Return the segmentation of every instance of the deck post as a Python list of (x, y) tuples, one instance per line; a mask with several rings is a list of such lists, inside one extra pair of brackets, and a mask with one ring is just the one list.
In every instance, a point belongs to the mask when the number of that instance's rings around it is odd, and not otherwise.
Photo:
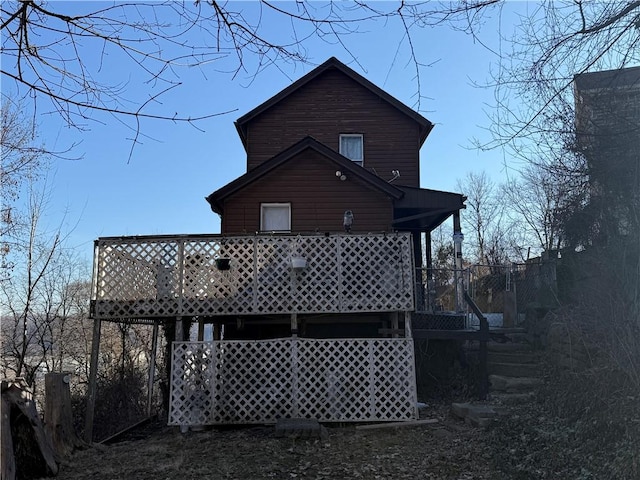
[(293, 312), (295, 313), (291, 313), (291, 331), (292, 337), (296, 338), (298, 335), (298, 326), (297, 313)]
[(397, 332), (399, 328), (399, 313), (397, 312), (392, 312), (391, 315), (391, 328), (394, 333), (392, 333), (392, 338), (398, 338), (398, 334)]
[(411, 316), (412, 316), (410, 311), (406, 311), (405, 310), (404, 315), (405, 339), (406, 338), (412, 338), (412, 327)]
[(153, 395), (153, 387), (155, 375), (156, 359), (156, 353), (158, 340), (158, 336), (159, 324), (158, 320), (154, 320), (153, 332), (152, 341), (152, 348), (149, 369), (148, 387), (147, 398), (147, 417), (151, 416), (152, 403)]
[(90, 363), (90, 367), (89, 382), (87, 396), (87, 404), (85, 416), (85, 424), (84, 439), (88, 444), (92, 444), (95, 406), (97, 384), (97, 374), (99, 354), (99, 348), (101, 333), (101, 319), (94, 319), (92, 343), (92, 349)]
[(198, 316), (198, 341), (203, 341), (204, 339), (204, 333), (205, 327), (204, 318), (200, 316), (199, 318)]
[(184, 334), (183, 321), (182, 316), (178, 316), (176, 317), (175, 330), (175, 341), (183, 342), (184, 340)]

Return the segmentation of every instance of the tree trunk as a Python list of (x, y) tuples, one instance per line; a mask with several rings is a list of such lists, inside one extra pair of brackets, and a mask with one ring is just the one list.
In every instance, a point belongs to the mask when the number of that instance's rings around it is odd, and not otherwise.
[(76, 448), (80, 448), (85, 445), (76, 434), (73, 423), (71, 403), (71, 397), (69, 385), (69, 374), (59, 373), (49, 373), (45, 375), (45, 429), (55, 452), (61, 458), (67, 458)]

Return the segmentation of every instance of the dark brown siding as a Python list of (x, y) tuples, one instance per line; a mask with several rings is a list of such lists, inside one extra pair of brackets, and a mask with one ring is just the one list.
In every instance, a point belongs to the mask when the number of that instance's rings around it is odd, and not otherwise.
[(335, 175), (335, 167), (314, 150), (307, 150), (225, 200), (222, 227), (222, 234), (253, 233), (260, 229), (260, 203), (291, 203), (292, 231), (296, 232), (331, 231), (343, 231), (342, 221), (345, 210), (352, 210), (355, 218), (352, 231), (387, 231), (391, 230), (392, 210), (392, 202), (389, 197), (373, 190), (353, 178), (342, 181)]
[(391, 170), (399, 170), (401, 174), (398, 184), (419, 187), (419, 124), (376, 95), (339, 71), (330, 69), (251, 121), (247, 127), (247, 168), (250, 170), (306, 136), (311, 136), (333, 149), (339, 151), (339, 133), (355, 133), (364, 135), (364, 167), (375, 170), (383, 179), (392, 178)]

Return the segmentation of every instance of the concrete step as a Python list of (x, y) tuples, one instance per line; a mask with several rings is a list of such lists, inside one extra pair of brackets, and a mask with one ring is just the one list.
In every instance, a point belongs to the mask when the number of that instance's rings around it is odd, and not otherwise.
[(521, 351), (517, 350), (513, 351), (500, 351), (488, 350), (488, 363), (505, 363), (528, 364), (536, 363), (539, 359), (538, 355), (529, 351)]
[(492, 406), (492, 405), (468, 403), (453, 403), (451, 407), (451, 412), (454, 416), (464, 420), (468, 424), (478, 427), (486, 428), (494, 420), (499, 416), (504, 415), (506, 412), (500, 407)]
[(518, 327), (497, 327), (493, 328), (489, 328), (491, 333), (496, 333), (508, 335), (513, 334), (526, 334), (527, 332), (528, 331), (524, 328)]
[(533, 363), (501, 363), (489, 362), (487, 366), (488, 373), (491, 375), (498, 375), (506, 377), (512, 377), (516, 378), (525, 377), (536, 377), (539, 372), (539, 368), (537, 364)]
[(520, 393), (491, 393), (491, 400), (503, 405), (515, 405), (524, 403), (528, 402), (532, 400), (534, 396), (533, 392), (524, 392)]
[(538, 386), (542, 384), (542, 380), (534, 377), (512, 377), (494, 374), (490, 374), (489, 377), (490, 390), (493, 392), (514, 393), (520, 393), (529, 392)]
[(528, 344), (530, 343), (530, 335), (525, 331), (526, 332), (508, 333), (504, 335), (509, 339), (511, 343), (515, 343)]
[(499, 342), (492, 341), (487, 342), (487, 347), (489, 352), (532, 352), (531, 346), (527, 343)]

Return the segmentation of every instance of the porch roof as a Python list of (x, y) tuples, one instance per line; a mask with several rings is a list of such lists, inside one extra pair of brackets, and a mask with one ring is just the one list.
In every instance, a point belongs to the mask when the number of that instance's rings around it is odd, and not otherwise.
[(404, 193), (403, 197), (394, 203), (394, 219), (392, 223), (397, 230), (408, 230), (430, 232), (436, 228), (453, 214), (465, 208), (466, 197), (458, 193), (448, 192), (404, 186), (398, 186)]

